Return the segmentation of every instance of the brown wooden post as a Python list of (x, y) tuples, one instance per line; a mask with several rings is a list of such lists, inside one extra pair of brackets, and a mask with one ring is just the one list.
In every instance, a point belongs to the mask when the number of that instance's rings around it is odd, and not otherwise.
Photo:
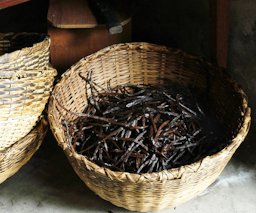
[(229, 0), (210, 0), (210, 7), (211, 17), (212, 23), (211, 21), (212, 37), (212, 57), (217, 63), (219, 65), (226, 68), (227, 66), (228, 48), (229, 26)]

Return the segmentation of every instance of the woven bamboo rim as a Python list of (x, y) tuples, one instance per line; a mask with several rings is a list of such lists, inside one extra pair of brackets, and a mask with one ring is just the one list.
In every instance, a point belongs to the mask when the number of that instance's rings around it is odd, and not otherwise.
[[(39, 69), (45, 67), (47, 67), (49, 63), (49, 58), (50, 50), (49, 52), (50, 44), (50, 38), (47, 36), (43, 34), (33, 33), (27, 33), (23, 32), (25, 33), (14, 33), (0, 34), (0, 70), (9, 70), (18, 69), (29, 70), (38, 68)], [(20, 35), (27, 36), (28, 38), (32, 36), (38, 35), (38, 37), (40, 37), (44, 36), (44, 39), (42, 41), (34, 43), (32, 46), (25, 47), (20, 49), (18, 49), (9, 53), (5, 53), (10, 49), (14, 49), (16, 48), (12, 46), (16, 44), (11, 41), (16, 37)]]
[(1, 70), (0, 73), (0, 79), (7, 79), (12, 80), (34, 78), (34, 79), (42, 77), (53, 76), (55, 76), (57, 71), (50, 66), (46, 67), (45, 67), (42, 69), (22, 70), (17, 69), (9, 70)]
[(42, 119), (38, 125), (27, 135), (23, 138), (18, 141), (14, 144), (12, 146), (0, 151), (0, 183), (4, 182), (5, 180), (15, 174), (21, 167), (27, 163), (38, 149), (40, 146), (46, 134), (48, 125), (46, 119)]
[[(177, 206), (191, 199), (200, 193), (216, 180), (236, 150), (247, 135), (251, 120), (247, 98), (240, 86), (233, 81), (219, 68), (197, 57), (188, 54), (183, 51), (146, 43), (130, 43), (110, 46), (81, 60), (62, 75), (62, 79), (55, 87), (49, 103), (48, 116), (51, 128), (58, 143), (64, 151), (75, 171), (90, 189), (102, 198), (109, 201), (118, 206), (134, 211), (153, 211)], [(78, 75), (80, 71), (84, 77), (88, 71), (92, 71), (94, 81), (104, 88), (110, 78), (112, 86), (125, 83), (146, 84), (162, 84), (162, 77), (186, 86), (192, 86), (202, 92), (208, 90), (213, 100), (220, 120), (227, 128), (227, 134), (233, 137), (231, 144), (219, 152), (194, 163), (177, 168), (155, 173), (141, 174), (133, 174), (125, 172), (115, 172), (97, 165), (88, 160), (83, 156), (76, 153), (65, 136), (61, 122), (63, 118), (68, 121), (75, 119), (73, 115), (68, 114), (58, 103), (55, 99), (62, 103), (66, 109), (76, 112), (82, 112), (86, 104), (86, 97), (83, 89), (85, 85)]]
[(6, 76), (2, 70), (0, 73), (0, 141), (0, 150), (3, 150), (19, 140), (30, 132), (34, 127), (38, 121), (48, 101), (50, 94), (52, 90), (55, 77), (57, 75), (57, 71), (52, 68), (41, 70), (19, 71), (13, 75), (11, 79), (5, 78), (1, 79), (1, 75)]

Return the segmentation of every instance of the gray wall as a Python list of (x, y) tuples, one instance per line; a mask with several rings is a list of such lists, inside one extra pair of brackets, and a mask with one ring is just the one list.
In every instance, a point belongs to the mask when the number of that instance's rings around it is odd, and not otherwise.
[(254, 108), (256, 99), (256, 0), (232, 0), (231, 3), (230, 29), (229, 55), (229, 71), (236, 80), (242, 84), (244, 89), (247, 93), (250, 99), (251, 106)]
[(229, 53), (228, 70), (236, 81), (240, 83), (248, 96), (250, 105), (252, 109), (252, 123), (249, 134), (247, 138), (240, 148), (236, 156), (238, 160), (240, 160), (248, 165), (255, 167), (256, 157), (255, 153), (256, 147), (256, 127), (255, 123), (256, 119), (255, 113), (256, 103), (256, 0), (231, 0), (230, 15), (230, 32)]

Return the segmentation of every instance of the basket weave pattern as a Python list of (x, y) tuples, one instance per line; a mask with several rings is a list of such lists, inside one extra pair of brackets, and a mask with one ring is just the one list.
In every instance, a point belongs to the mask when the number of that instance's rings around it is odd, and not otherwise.
[(47, 121), (43, 118), (39, 123), (37, 127), (33, 129), (30, 133), (10, 147), (0, 151), (0, 183), (1, 183), (14, 174), (25, 164), (29, 161), (36, 151), (40, 146), (46, 134), (48, 125)]
[[(144, 212), (174, 207), (193, 198), (215, 181), (247, 134), (251, 121), (247, 98), (241, 88), (224, 74), (222, 70), (208, 63), (201, 59), (178, 50), (171, 49), (161, 46), (145, 43), (131, 43), (114, 45), (99, 51), (81, 60), (64, 73), (61, 80), (56, 86), (50, 99), (48, 114), (51, 128), (58, 143), (64, 151), (75, 171), (90, 189), (104, 199), (109, 201), (118, 206), (134, 211), (140, 211)], [(76, 153), (73, 149), (65, 135), (61, 122), (64, 118), (67, 122), (74, 120), (75, 116), (67, 113), (58, 103), (55, 98), (67, 109), (76, 112), (82, 112), (86, 105), (85, 83), (79, 76), (80, 72), (84, 77), (91, 70), (93, 74), (92, 79), (103, 88), (107, 88), (107, 83), (110, 79), (111, 86), (128, 83), (141, 84), (161, 84), (166, 79), (179, 84), (196, 88), (200, 92), (208, 91), (220, 120), (226, 127), (227, 134), (233, 138), (231, 144), (219, 152), (192, 164), (156, 173), (134, 174), (123, 172), (115, 172), (97, 165), (90, 161), (85, 157)]]
[(41, 115), (49, 98), (53, 85), (54, 79), (57, 73), (55, 69), (51, 68), (49, 64), (49, 53), (50, 41), (49, 37), (42, 34), (32, 33), (8, 33), (6, 34), (0, 34), (0, 115), (0, 151), (4, 150), (24, 137), (34, 128), (41, 117)]
[[(43, 72), (41, 75), (29, 77), (12, 79), (0, 79), (0, 145), (0, 150), (3, 150), (11, 145), (29, 133), (36, 124), (40, 117), (44, 109), (50, 95), (53, 86), (54, 78), (56, 74), (56, 70), (50, 68), (47, 70), (37, 71), (37, 73)], [(27, 73), (29, 71), (23, 71)]]
[[(42, 41), (34, 43), (31, 47), (26, 47), (19, 49), (15, 50), (15, 49), (19, 47), (15, 47), (16, 44), (12, 41), (19, 36), (25, 36), (29, 39), (36, 36), (41, 37), (41, 34), (33, 33), (9, 33), (5, 34), (0, 34), (0, 70), (26, 70), (41, 69), (49, 65), (49, 58), (50, 50), (49, 52), (50, 44), (50, 39), (47, 35)], [(14, 51), (10, 51), (14, 49)]]

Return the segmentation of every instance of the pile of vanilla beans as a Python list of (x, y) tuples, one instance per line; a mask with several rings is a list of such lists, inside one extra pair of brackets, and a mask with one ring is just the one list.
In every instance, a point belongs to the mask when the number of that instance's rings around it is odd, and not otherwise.
[(218, 151), (228, 144), (225, 139), (219, 124), (210, 116), (202, 110), (193, 94), (184, 90), (162, 85), (141, 85), (127, 84), (111, 87), (109, 81), (106, 90), (95, 83), (89, 75), (85, 77), (80, 75), (86, 82), (86, 92), (90, 91), (91, 95), (87, 98), (88, 104), (84, 111), (76, 120), (71, 123), (63, 122), (64, 128), (75, 150), (100, 166), (103, 166), (115, 171), (135, 173), (141, 173), (156, 172), (181, 166), (194, 162)]

